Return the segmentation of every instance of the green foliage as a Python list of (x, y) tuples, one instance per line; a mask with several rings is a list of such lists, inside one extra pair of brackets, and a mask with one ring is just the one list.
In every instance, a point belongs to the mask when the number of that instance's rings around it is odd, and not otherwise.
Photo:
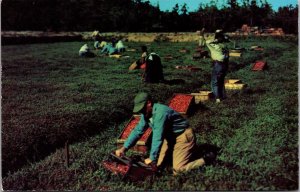
[(129, 32), (153, 32), (170, 31), (174, 32), (181, 31), (195, 31), (205, 27), (207, 31), (213, 31), (221, 27), (226, 31), (235, 31), (245, 24), (262, 28), (269, 26), (283, 28), (284, 32), (298, 34), (298, 16), (298, 7), (287, 6), (281, 7), (276, 13), (267, 1), (256, 3), (258, 1), (243, 1), (242, 6), (236, 1), (228, 1), (229, 8), (224, 1), (222, 6), (217, 6), (216, 1), (212, 1), (206, 4), (199, 4), (199, 10), (190, 13), (185, 4), (181, 5), (176, 4), (171, 11), (162, 12), (158, 7), (151, 5), (149, 1), (120, 0), (66, 0), (62, 1), (56, 0), (3, 0), (1, 5), (3, 9), (2, 16), (4, 18), (1, 26), (3, 31), (13, 30), (52, 31), (87, 31), (98, 30), (102, 32), (118, 31)]
[[(132, 103), (135, 94), (140, 91), (150, 92), (156, 100), (165, 104), (174, 93), (187, 93), (210, 89), (211, 59), (192, 60), (192, 55), (197, 43), (154, 42), (148, 45), (149, 50), (156, 52), (161, 56), (164, 69), (165, 78), (169, 80), (169, 84), (142, 84), (139, 71), (127, 72), (129, 65), (141, 55), (137, 52), (125, 52), (131, 57), (118, 59), (101, 56), (90, 58), (78, 58), (77, 52), (83, 42), (76, 42), (11, 46), (2, 46), (2, 64), (3, 68), (2, 89), (2, 162), (4, 174), (3, 185), (5, 190), (113, 190), (121, 191), (170, 190), (192, 191), (208, 190), (296, 190), (298, 186), (298, 113), (297, 68), (298, 44), (291, 40), (268, 38), (236, 39), (240, 47), (248, 48), (254, 45), (261, 45), (266, 50), (259, 52), (246, 50), (240, 58), (230, 58), (230, 71), (226, 78), (239, 78), (249, 86), (241, 91), (227, 91), (227, 99), (217, 104), (211, 101), (197, 105), (194, 112), (189, 118), (190, 124), (194, 128), (199, 146), (210, 144), (221, 148), (217, 164), (188, 172), (174, 177), (169, 170), (153, 180), (148, 180), (138, 183), (126, 182), (104, 170), (101, 163), (116, 146), (115, 142), (131, 115)], [(268, 70), (255, 72), (251, 71), (252, 63), (259, 59), (267, 60)], [(68, 168), (64, 165), (65, 157), (63, 145), (67, 139), (70, 143), (70, 164)], [(202, 69), (195, 72), (174, 69), (176, 65), (193, 65)], [(166, 61), (163, 57), (170, 54), (176, 59)], [(140, 44), (128, 43), (133, 48), (139, 48)], [(183, 80), (179, 85), (171, 82), (178, 79)], [(179, 49), (188, 49), (189, 53), (180, 53)]]

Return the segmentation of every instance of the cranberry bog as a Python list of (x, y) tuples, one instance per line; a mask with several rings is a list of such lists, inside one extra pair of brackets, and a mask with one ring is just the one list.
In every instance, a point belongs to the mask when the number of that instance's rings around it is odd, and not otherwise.
[[(110, 58), (99, 54), (94, 58), (79, 58), (78, 49), (86, 42), (92, 49), (93, 41), (88, 41), (11, 45), (2, 46), (2, 182), (4, 190), (85, 190), (102, 191), (115, 190), (119, 191), (172, 190), (186, 191), (205, 190), (297, 190), (299, 185), (298, 180), (298, 38), (244, 37), (232, 39), (240, 46), (246, 48), (241, 57), (230, 57), (229, 69), (226, 79), (239, 79), (248, 86), (242, 90), (226, 90), (227, 99), (220, 103), (216, 103), (212, 100), (196, 104), (194, 112), (188, 119), (196, 134), (199, 151), (205, 152), (211, 146), (219, 148), (217, 161), (213, 164), (174, 177), (169, 169), (153, 179), (140, 182), (123, 181), (106, 171), (101, 163), (117, 146), (116, 141), (132, 115), (133, 97), (140, 91), (149, 92), (155, 100), (167, 105), (174, 93), (188, 94), (210, 89), (211, 63), (210, 57), (193, 61), (193, 54), (197, 48), (197, 42), (126, 42), (125, 45), (130, 49), (140, 50), (140, 46), (146, 44), (150, 50), (157, 53), (163, 58), (170, 55), (175, 59), (162, 62), (166, 82), (158, 84), (145, 84), (141, 82), (141, 70), (127, 71), (130, 64), (141, 56), (139, 51), (123, 53), (130, 57)], [(252, 64), (258, 60), (268, 61), (268, 68), (262, 71), (252, 71)], [(174, 69), (177, 65), (184, 66), (192, 65), (202, 69), (195, 71)], [(250, 51), (252, 45), (260, 45), (263, 51)], [(227, 45), (231, 48), (235, 47), (233, 41)], [(127, 155), (134, 156), (134, 152), (130, 150)], [(64, 146), (69, 143), (68, 151)], [(188, 50), (181, 53), (177, 50)]]

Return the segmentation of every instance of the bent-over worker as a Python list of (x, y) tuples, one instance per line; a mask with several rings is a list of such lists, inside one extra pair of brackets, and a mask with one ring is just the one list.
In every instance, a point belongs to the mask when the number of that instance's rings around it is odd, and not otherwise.
[(84, 57), (95, 57), (95, 54), (92, 52), (91, 51), (88, 46), (89, 45), (85, 44), (80, 48), (79, 52), (79, 56)]
[(158, 167), (164, 167), (167, 159), (172, 157), (173, 171), (174, 175), (180, 172), (191, 170), (199, 167), (214, 160), (215, 156), (213, 153), (208, 153), (202, 158), (193, 160), (193, 153), (195, 152), (196, 142), (196, 138), (192, 129), (189, 125), (189, 122), (177, 112), (165, 105), (158, 103), (154, 103), (150, 96), (146, 93), (142, 92), (142, 93), (137, 94), (134, 100), (134, 107), (133, 112), (141, 114), (140, 120), (137, 126), (132, 131), (122, 147), (116, 150), (115, 152), (117, 156), (121, 156), (125, 155), (126, 151), (135, 145), (148, 127), (152, 128), (152, 141), (150, 153), (150, 157), (144, 160), (146, 164), (156, 165)]

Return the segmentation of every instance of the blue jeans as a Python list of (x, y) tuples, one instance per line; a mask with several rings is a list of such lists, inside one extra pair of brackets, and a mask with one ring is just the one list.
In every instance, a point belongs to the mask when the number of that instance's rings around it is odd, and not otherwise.
[(216, 99), (225, 99), (225, 89), (224, 82), (228, 67), (226, 62), (213, 61), (213, 67), (211, 81), (211, 85), (212, 91)]

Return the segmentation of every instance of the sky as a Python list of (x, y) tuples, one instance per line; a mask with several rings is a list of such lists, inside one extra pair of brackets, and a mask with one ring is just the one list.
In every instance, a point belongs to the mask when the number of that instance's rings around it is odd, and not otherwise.
[[(177, 2), (180, 8), (185, 3), (187, 4), (188, 10), (189, 11), (196, 11), (199, 7), (200, 3), (207, 4), (212, 0), (149, 0), (151, 4), (156, 6), (158, 2), (159, 4), (159, 6), (162, 11), (166, 11), (167, 10), (172, 11), (172, 10)], [(290, 5), (290, 4), (294, 6), (298, 4), (298, 0), (267, 0), (268, 3), (272, 5), (273, 10), (277, 11), (278, 9), (278, 7), (286, 6)], [(227, 0), (214, 0), (218, 2), (218, 4), (222, 5), (226, 4)], [(260, 2), (259, 0), (256, 2)]]

